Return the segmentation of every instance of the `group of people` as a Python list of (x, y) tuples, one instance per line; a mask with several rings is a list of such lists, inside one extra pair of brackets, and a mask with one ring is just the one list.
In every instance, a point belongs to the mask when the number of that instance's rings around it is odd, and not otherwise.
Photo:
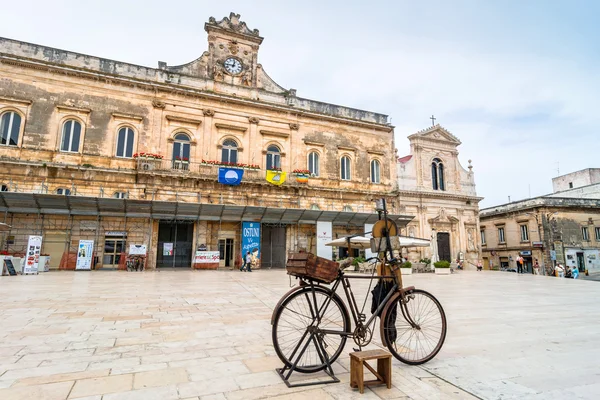
[(239, 270), (243, 272), (249, 271), (247, 272), (252, 272), (252, 268), (256, 268), (258, 264), (258, 251), (254, 250), (256, 251), (250, 252), (252, 251), (247, 251), (246, 255), (244, 257), (242, 265)]
[[(462, 270), (464, 269), (464, 261), (460, 259), (457, 259), (456, 264), (457, 262), (457, 269)], [(482, 271), (483, 269), (483, 265), (481, 261), (482, 260), (478, 260), (476, 265), (477, 271)], [(472, 262), (471, 264), (473, 265)]]
[(579, 275), (579, 269), (575, 266), (571, 267), (567, 266), (563, 266), (561, 263), (557, 263), (554, 269), (555, 273), (556, 276), (562, 278), (569, 278), (578, 279)]

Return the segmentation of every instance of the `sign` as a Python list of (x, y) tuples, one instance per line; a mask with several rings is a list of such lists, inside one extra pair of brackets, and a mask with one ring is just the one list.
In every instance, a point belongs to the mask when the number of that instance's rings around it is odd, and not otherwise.
[(120, 237), (127, 236), (127, 232), (123, 231), (107, 231), (106, 233), (105, 231), (105, 236), (118, 236)]
[(147, 250), (146, 245), (140, 244), (131, 244), (130, 247), (129, 251), (129, 255), (145, 255), (147, 254)]
[(243, 177), (244, 171), (243, 169), (231, 168), (219, 168), (218, 173), (218, 182), (222, 184), (231, 185), (240, 185)]
[(194, 262), (195, 263), (219, 263), (220, 259), (220, 255), (219, 251), (196, 251)]
[(80, 221), (80, 230), (89, 230), (93, 231), (97, 230), (98, 223), (96, 222), (98, 221)]
[(44, 259), (44, 272), (49, 272), (50, 268), (50, 256), (45, 256)]
[(556, 261), (556, 251), (554, 250), (550, 250), (550, 257), (552, 261)]
[(198, 247), (198, 251), (207, 251), (207, 247), (206, 244), (200, 244)]
[(163, 243), (163, 256), (173, 256), (173, 243)]
[(256, 257), (260, 257), (260, 238), (261, 224), (257, 222), (242, 222), (242, 259), (244, 263), (247, 252), (256, 253)]
[(91, 270), (92, 261), (94, 244), (94, 240), (80, 240), (77, 253), (76, 270)]
[(29, 236), (27, 248), (25, 256), (23, 260), (23, 274), (29, 274), (38, 273), (39, 261), (40, 254), (42, 242), (42, 236)]
[(532, 252), (531, 254), (531, 251), (522, 251), (521, 250), (520, 255), (525, 256), (531, 256)]
[(7, 270), (9, 275), (13, 276), (17, 275), (17, 273), (15, 269), (11, 259), (4, 259), (4, 264), (2, 274), (4, 274), (4, 266), (5, 266)]
[(536, 248), (542, 248), (543, 246), (543, 242), (538, 241), (534, 241), (533, 243), (532, 241), (532, 246)]
[(324, 221), (317, 221), (316, 229), (317, 243), (317, 256), (332, 260), (332, 247), (324, 245), (332, 240), (332, 222)]
[(7, 245), (11, 245), (14, 244), (15, 240), (15, 236), (13, 235), (8, 235), (6, 239), (6, 243)]

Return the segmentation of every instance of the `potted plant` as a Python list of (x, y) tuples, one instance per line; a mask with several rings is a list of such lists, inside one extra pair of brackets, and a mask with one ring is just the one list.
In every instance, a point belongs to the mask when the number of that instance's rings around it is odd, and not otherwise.
[(400, 265), (401, 276), (402, 275), (411, 275), (413, 271), (412, 270), (412, 263), (408, 261), (405, 262)]
[(435, 271), (436, 274), (450, 274), (450, 262), (445, 260), (441, 260), (434, 263)]
[(360, 271), (360, 264), (364, 263), (365, 261), (365, 259), (364, 258), (359, 256), (360, 257), (355, 257), (352, 262), (352, 264), (354, 267), (354, 271)]

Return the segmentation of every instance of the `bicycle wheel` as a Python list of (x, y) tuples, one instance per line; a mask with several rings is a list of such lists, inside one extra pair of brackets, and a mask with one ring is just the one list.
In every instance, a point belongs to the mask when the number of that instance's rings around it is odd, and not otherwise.
[[(415, 289), (405, 295), (406, 305), (400, 304), (404, 301), (400, 295), (394, 296), (386, 308), (386, 312), (382, 317), (384, 341), (391, 353), (401, 362), (411, 365), (420, 365), (432, 359), (440, 351), (445, 339), (447, 328), (446, 316), (440, 303), (434, 296), (423, 290)], [(410, 320), (414, 321), (415, 326), (411, 325)]]
[[(291, 367), (294, 362), (298, 361), (294, 369), (299, 372), (308, 373), (320, 371), (327, 367), (315, 341), (320, 341), (331, 364), (340, 356), (346, 342), (346, 336), (339, 334), (325, 334), (319, 329), (327, 329), (342, 332), (350, 332), (350, 320), (347, 309), (338, 295), (334, 293), (329, 302), (331, 291), (325, 288), (316, 286), (314, 290), (314, 298), (312, 289), (307, 287), (295, 292), (286, 299), (277, 310), (272, 329), (273, 344), (277, 355), (286, 366)], [(306, 350), (297, 361), (299, 353), (307, 345)], [(318, 314), (321, 318), (319, 323), (316, 315), (315, 308), (319, 310)], [(324, 307), (327, 301), (328, 305)]]

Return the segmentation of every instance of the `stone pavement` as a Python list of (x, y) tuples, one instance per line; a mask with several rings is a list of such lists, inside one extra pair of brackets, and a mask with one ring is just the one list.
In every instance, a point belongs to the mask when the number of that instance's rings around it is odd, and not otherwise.
[[(342, 382), (337, 384), (287, 389), (273, 370), (281, 365), (272, 348), (270, 319), (272, 308), (289, 287), (289, 280), (284, 271), (258, 271), (251, 273), (185, 270), (152, 272), (51, 272), (33, 276), (0, 277), (0, 399), (160, 400), (191, 399), (379, 399), (595, 399), (600, 398), (600, 284), (596, 282), (497, 272), (460, 272), (449, 276), (417, 275), (407, 277), (406, 284), (429, 290), (441, 301), (447, 313), (449, 328), (446, 342), (438, 357), (423, 367), (411, 367), (394, 360), (392, 390), (381, 387), (366, 389), (362, 396), (348, 385), (350, 343), (334, 368)], [(367, 293), (367, 281), (353, 281), (354, 293)]]

